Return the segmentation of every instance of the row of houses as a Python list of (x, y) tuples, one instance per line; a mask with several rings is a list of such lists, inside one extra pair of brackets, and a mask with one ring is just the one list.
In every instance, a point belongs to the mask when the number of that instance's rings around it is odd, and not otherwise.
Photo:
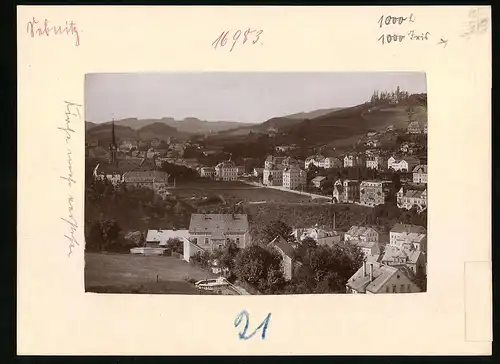
[(333, 168), (363, 167), (380, 170), (384, 170), (386, 169), (395, 171), (408, 172), (423, 174), (425, 169), (425, 175), (427, 172), (427, 166), (421, 164), (419, 159), (411, 156), (392, 156), (388, 158), (376, 152), (372, 152), (367, 155), (360, 153), (349, 153), (344, 156), (343, 161), (341, 159), (334, 157), (325, 157), (320, 155), (316, 155), (308, 157), (305, 162), (305, 167), (306, 171), (312, 164), (317, 167), (326, 169)]
[[(426, 265), (425, 254), (426, 245), (422, 243), (426, 238), (426, 228), (412, 225), (397, 224), (390, 230), (390, 239), (382, 254), (379, 246), (380, 242), (380, 234), (376, 229), (371, 227), (353, 226), (345, 233), (323, 228), (316, 227), (304, 229), (294, 229), (292, 236), (298, 244), (308, 238), (314, 239), (319, 245), (350, 244), (358, 246), (365, 255), (364, 268), (360, 268), (347, 283), (347, 291), (351, 293), (384, 293), (418, 292), (419, 288), (413, 281), (411, 277), (421, 274), (425, 274)], [(222, 248), (231, 241), (241, 249), (247, 247), (251, 242), (247, 214), (192, 214), (189, 229), (185, 230), (149, 230), (146, 237), (144, 246), (131, 249), (132, 254), (162, 254), (166, 249), (170, 239), (179, 239), (183, 245), (182, 259), (189, 262), (196, 253), (210, 252)], [(277, 237), (267, 244), (276, 250), (282, 256), (282, 268), (285, 279), (290, 280), (301, 265), (297, 258), (297, 245), (281, 237)], [(385, 282), (377, 288), (377, 280), (380, 275), (386, 277), (390, 272), (401, 276), (388, 279), (390, 288), (397, 280), (398, 286), (396, 292), (391, 288), (387, 291)], [(405, 284), (404, 290), (400, 288), (399, 284)], [(214, 265), (214, 270), (220, 269)]]

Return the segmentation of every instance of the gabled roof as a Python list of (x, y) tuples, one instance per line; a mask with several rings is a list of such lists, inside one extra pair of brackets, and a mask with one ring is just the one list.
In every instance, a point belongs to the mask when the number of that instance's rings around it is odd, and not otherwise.
[(416, 166), (413, 169), (413, 173), (427, 173), (427, 165), (421, 164)]
[(295, 251), (291, 244), (289, 243), (280, 236), (278, 236), (269, 243), (269, 245), (279, 249), (282, 253), (289, 257), (293, 259), (295, 256)]
[(317, 176), (311, 180), (313, 181), (311, 182), (320, 182), (326, 179), (326, 177), (322, 176)]
[(243, 234), (247, 232), (249, 227), (248, 223), (247, 214), (192, 214), (190, 223), (189, 232), (192, 233), (205, 233), (209, 235), (220, 236), (227, 234)]
[[(364, 292), (368, 291), (373, 293), (377, 293), (384, 284), (394, 275), (399, 272), (402, 274), (397, 268), (389, 266), (374, 262), (366, 262), (366, 271), (364, 276), (363, 273), (363, 266), (359, 268), (357, 272), (348, 280), (347, 285), (353, 289), (359, 292)], [(373, 279), (370, 283), (370, 277), (369, 273), (370, 269), (370, 265), (373, 265)]]
[(426, 228), (421, 226), (408, 224), (396, 223), (393, 227), (390, 231), (390, 232), (401, 233), (413, 233), (426, 234)]
[(170, 239), (179, 238), (177, 239), (188, 238), (189, 236), (189, 231), (187, 230), (164, 230), (158, 229), (160, 230), (148, 230), (146, 240), (148, 242), (166, 242)]
[(169, 176), (166, 172), (162, 171), (130, 171), (132, 172), (127, 172), (123, 174), (124, 182), (137, 182), (146, 180), (152, 182), (166, 182)]
[(347, 232), (347, 234), (354, 236), (361, 236), (365, 234), (370, 231), (373, 231), (379, 233), (373, 228), (369, 227), (359, 226), (353, 225)]

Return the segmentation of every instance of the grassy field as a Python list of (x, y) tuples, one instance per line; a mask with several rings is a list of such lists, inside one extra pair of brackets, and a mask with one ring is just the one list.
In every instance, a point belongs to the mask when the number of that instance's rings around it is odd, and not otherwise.
[[(186, 281), (188, 279), (200, 280), (215, 277), (215, 276), (188, 263), (172, 257), (154, 256), (138, 256), (127, 254), (85, 253), (85, 287), (87, 292), (130, 293), (159, 293), (182, 294), (205, 294)], [(155, 282), (158, 274), (159, 283)]]
[(295, 203), (300, 202), (307, 202), (312, 201), (310, 197), (289, 192), (260, 187), (251, 186), (242, 182), (205, 182), (180, 184), (173, 189), (168, 190), (172, 195), (177, 197), (196, 200), (211, 196), (222, 196), (227, 203), (232, 203), (242, 201), (243, 203), (264, 201), (269, 202)]

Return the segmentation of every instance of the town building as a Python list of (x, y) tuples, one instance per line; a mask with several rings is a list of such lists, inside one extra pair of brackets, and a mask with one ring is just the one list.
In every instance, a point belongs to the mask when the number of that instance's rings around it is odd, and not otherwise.
[(328, 169), (333, 168), (340, 168), (343, 166), (343, 162), (339, 159), (334, 157), (325, 157), (321, 155), (314, 155), (307, 158), (306, 157), (305, 164), (304, 163), (306, 171), (313, 164), (315, 167)]
[(370, 206), (374, 206), (384, 204), (392, 199), (394, 195), (394, 186), (393, 182), (389, 181), (373, 181), (369, 180), (367, 181), (362, 181), (360, 185), (360, 203), (364, 205)]
[(369, 168), (378, 170), (382, 170), (387, 168), (387, 158), (379, 154), (371, 154), (366, 157), (366, 167)]
[(370, 242), (379, 242), (379, 235), (378, 231), (371, 227), (359, 226), (354, 225), (345, 233), (344, 238), (345, 242), (357, 241)]
[(423, 164), (418, 164), (420, 165), (415, 166), (412, 171), (413, 173), (413, 183), (420, 184), (427, 184), (427, 176), (428, 174), (427, 169), (427, 165)]
[(426, 255), (424, 251), (410, 247), (398, 247), (390, 245), (385, 246), (385, 250), (380, 262), (383, 264), (395, 267), (406, 267), (412, 271), (416, 276), (422, 276), (426, 275)]
[(263, 171), (263, 184), (269, 186), (282, 186), (283, 182), (283, 169), (269, 169), (265, 168)]
[(327, 178), (323, 176), (315, 176), (311, 181), (312, 184), (317, 188), (321, 188), (327, 180)]
[(283, 169), (283, 162), (286, 157), (280, 157), (269, 155), (266, 159), (264, 163), (264, 169), (274, 170), (275, 169)]
[(163, 198), (165, 198), (170, 194), (167, 189), (168, 189), (168, 184), (169, 176), (166, 172), (160, 171), (131, 171), (123, 173), (122, 183), (126, 186), (132, 186), (138, 188), (147, 188), (153, 190), (157, 194)]
[(254, 168), (253, 172), (253, 176), (256, 177), (261, 177), (263, 174), (264, 168)]
[(344, 156), (344, 167), (356, 167), (365, 165), (365, 159), (363, 155), (355, 153), (349, 153)]
[(157, 229), (159, 230), (149, 229), (147, 233), (145, 241), (146, 246), (153, 247), (165, 247), (168, 245), (168, 241), (172, 239), (177, 239), (181, 240), (184, 238), (189, 238), (189, 230), (169, 230)]
[(363, 262), (363, 264), (353, 276), (348, 281), (346, 285), (346, 292), (356, 294), (372, 294), (395, 293), (412, 293), (421, 292), (421, 290), (413, 280), (409, 278), (407, 272), (399, 268), (375, 262)]
[(233, 242), (240, 248), (244, 248), (250, 243), (251, 239), (249, 229), (248, 219), (246, 214), (192, 214), (189, 229), (189, 241), (208, 251), (212, 251), (216, 249), (224, 247), (228, 242)]
[(396, 171), (407, 172), (412, 171), (414, 167), (420, 164), (420, 162), (417, 158), (411, 157), (405, 157), (399, 158), (395, 156), (391, 156), (388, 160), (388, 168), (393, 170)]
[(236, 166), (237, 177), (238, 176), (242, 176), (244, 174), (246, 169), (245, 166)]
[(269, 243), (269, 247), (275, 249), (280, 255), (282, 259), (281, 265), (283, 273), (283, 277), (287, 280), (291, 280), (294, 274), (296, 263), (296, 255), (295, 250), (292, 245), (285, 240), (280, 236), (278, 236)]
[(137, 142), (127, 141), (124, 140), (118, 148), (120, 152), (125, 153), (129, 152), (133, 149), (137, 147)]
[(332, 199), (332, 203), (351, 203), (358, 202), (360, 197), (360, 182), (356, 180), (346, 180), (342, 181), (338, 179), (334, 184)]
[(238, 171), (237, 167), (233, 161), (229, 160), (220, 163), (215, 166), (215, 178), (220, 181), (233, 181), (237, 180), (238, 176)]
[(426, 134), (428, 133), (428, 124), (426, 121), (423, 128), (423, 133)]
[(292, 234), (298, 242), (300, 242), (307, 238), (310, 238), (316, 241), (318, 245), (329, 245), (329, 246), (343, 242), (344, 237), (343, 233), (333, 230), (322, 228), (316, 226), (312, 228), (304, 228), (294, 229)]
[(282, 176), (282, 186), (288, 189), (296, 189), (305, 186), (307, 178), (307, 174), (305, 171), (294, 165), (286, 167), (283, 171)]
[(425, 228), (421, 226), (408, 224), (396, 223), (390, 231), (390, 245), (398, 247), (411, 246), (422, 251), (426, 251), (427, 236), (427, 232)]
[(161, 140), (157, 138), (153, 138), (150, 143), (150, 146), (153, 148), (157, 148), (162, 144), (162, 140)]
[(199, 171), (201, 177), (203, 178), (214, 179), (215, 177), (215, 168), (213, 167), (201, 167)]
[(408, 125), (407, 132), (410, 134), (420, 134), (423, 132), (423, 128), (422, 127), (418, 121), (413, 121)]
[(365, 261), (378, 261), (379, 258), (381, 253), (380, 246), (378, 242), (373, 241), (351, 240), (347, 243), (357, 247), (360, 249), (364, 256)]
[(408, 189), (404, 186), (396, 193), (397, 206), (400, 208), (409, 210), (415, 207), (419, 213), (427, 208), (427, 190), (420, 190)]

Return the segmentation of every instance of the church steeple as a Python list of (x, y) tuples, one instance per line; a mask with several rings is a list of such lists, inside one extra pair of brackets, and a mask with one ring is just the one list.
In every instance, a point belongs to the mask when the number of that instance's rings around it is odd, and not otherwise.
[(109, 147), (110, 153), (110, 163), (115, 164), (116, 164), (116, 156), (117, 148), (115, 136), (115, 132), (114, 117), (112, 120), (112, 140)]

